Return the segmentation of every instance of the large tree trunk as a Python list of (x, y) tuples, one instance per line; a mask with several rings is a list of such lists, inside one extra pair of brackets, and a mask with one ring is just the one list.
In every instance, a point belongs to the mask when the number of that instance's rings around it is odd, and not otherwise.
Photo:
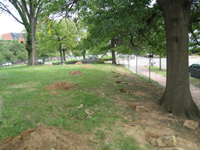
[(198, 120), (200, 116), (199, 110), (193, 100), (190, 91), (189, 85), (188, 54), (188, 31), (190, 11), (190, 7), (191, 5), (189, 0), (158, 0), (158, 3), (163, 13), (164, 18), (165, 22), (166, 33), (167, 49), (167, 79), (165, 91), (163, 96), (160, 101), (161, 106), (160, 109), (165, 112), (169, 112), (174, 115), (195, 120)]
[(32, 40), (31, 49), (31, 65), (33, 66), (37, 64), (36, 57), (35, 42), (35, 29), (36, 23), (34, 18), (31, 18), (31, 24), (30, 22), (31, 26), (31, 42)]
[[(61, 60), (61, 65), (63, 65), (63, 56), (61, 42), (59, 45), (60, 56)], [(60, 39), (60, 38), (59, 37), (59, 39)], [(59, 41), (60, 43), (60, 40)]]
[(112, 64), (116, 64), (116, 61), (115, 50), (112, 50)]
[[(115, 50), (112, 50), (112, 64), (116, 64)], [(114, 37), (111, 41), (111, 48), (115, 48), (115, 42)]]
[(63, 50), (63, 58), (65, 62), (66, 60), (66, 55), (65, 57), (66, 53), (65, 55), (65, 50)]
[(87, 51), (83, 50), (83, 60), (87, 59), (86, 58), (86, 52)]
[(31, 65), (31, 51), (32, 51), (31, 47), (32, 43), (31, 36), (31, 27), (29, 26), (25, 26), (26, 28), (27, 33), (26, 40), (26, 49), (28, 53), (28, 61), (27, 65)]
[(159, 70), (163, 69), (161, 67), (161, 60), (162, 56), (161, 58), (161, 53), (160, 51), (159, 62)]

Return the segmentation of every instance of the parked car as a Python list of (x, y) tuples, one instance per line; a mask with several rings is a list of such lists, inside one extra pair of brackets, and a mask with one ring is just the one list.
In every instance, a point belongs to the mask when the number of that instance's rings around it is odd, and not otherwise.
[(13, 64), (11, 62), (7, 62), (7, 63), (1, 65), (4, 66), (11, 66)]
[(50, 60), (57, 60), (57, 58), (55, 57)]
[(149, 57), (153, 58), (153, 53), (147, 53), (147, 57)]
[(38, 59), (37, 62), (39, 64), (43, 64), (43, 60), (42, 59)]
[(196, 63), (189, 66), (189, 73), (191, 77), (195, 77), (200, 79), (200, 63)]
[(89, 55), (88, 58), (88, 60), (94, 60), (99, 58), (91, 55)]

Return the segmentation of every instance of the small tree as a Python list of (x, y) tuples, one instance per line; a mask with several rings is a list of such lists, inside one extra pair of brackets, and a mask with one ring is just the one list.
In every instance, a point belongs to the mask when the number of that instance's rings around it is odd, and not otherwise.
[(13, 62), (18, 62), (16, 61), (20, 60), (22, 61), (27, 60), (27, 52), (26, 52), (23, 44), (19, 43), (19, 41), (17, 40), (13, 40), (9, 41), (5, 40), (1, 40), (0, 45), (0, 54), (2, 55), (2, 59), (4, 59), (6, 61), (11, 61), (11, 57)]

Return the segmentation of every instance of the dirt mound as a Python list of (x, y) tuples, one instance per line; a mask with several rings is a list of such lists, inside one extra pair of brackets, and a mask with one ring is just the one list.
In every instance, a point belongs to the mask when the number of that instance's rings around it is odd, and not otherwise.
[(73, 65), (80, 65), (84, 63), (81, 62), (77, 62)]
[(85, 74), (77, 70), (73, 70), (75, 71), (71, 71), (70, 74), (71, 75), (83, 75)]
[(60, 82), (57, 82), (51, 85), (46, 86), (44, 89), (47, 90), (63, 90), (74, 89), (77, 85), (78, 87), (78, 84), (72, 85), (74, 84), (69, 84), (69, 83), (62, 81), (58, 81)]
[(85, 142), (80, 136), (74, 133), (69, 132), (69, 131), (57, 129), (54, 127), (49, 127), (43, 124), (36, 124), (36, 128), (32, 129), (28, 129), (24, 131), (19, 135), (17, 137), (13, 138), (12, 137), (5, 140), (1, 143), (0, 150), (37, 150), (35, 149), (42, 150), (58, 150), (62, 149), (77, 150), (75, 149), (82, 150), (89, 149)]
[(81, 68), (93, 68), (93, 66), (91, 65), (83, 65), (85, 66), (81, 66)]

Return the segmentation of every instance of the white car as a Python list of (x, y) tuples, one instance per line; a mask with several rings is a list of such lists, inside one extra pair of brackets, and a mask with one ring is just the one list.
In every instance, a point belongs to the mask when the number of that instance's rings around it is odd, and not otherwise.
[(11, 66), (13, 64), (11, 62), (7, 62), (7, 63), (1, 65), (4, 66)]

